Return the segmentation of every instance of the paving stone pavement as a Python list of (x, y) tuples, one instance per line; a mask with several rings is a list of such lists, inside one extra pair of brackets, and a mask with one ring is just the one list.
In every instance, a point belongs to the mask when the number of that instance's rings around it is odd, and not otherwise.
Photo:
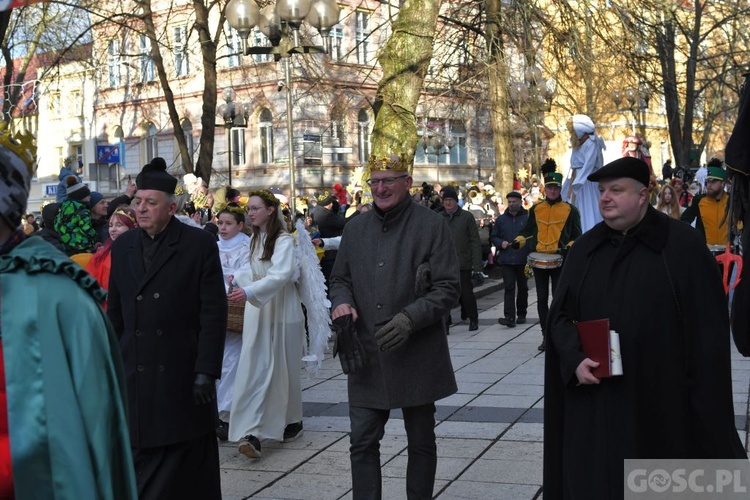
[[(459, 309), (452, 311), (454, 326), (450, 329), (449, 344), (459, 389), (457, 393), (436, 403), (438, 462), (434, 494), (437, 499), (529, 500), (542, 498), (543, 356), (537, 349), (542, 337), (536, 313), (536, 292), (530, 289), (528, 324), (508, 328), (497, 323), (503, 312), (502, 281), (489, 279), (477, 291), (480, 312), (479, 331), (468, 332), (468, 320), (461, 322)], [(268, 440), (262, 443), (262, 459), (249, 459), (238, 453), (236, 443), (221, 443), (220, 449), (222, 491), (224, 500), (251, 498), (268, 499), (352, 500), (349, 457), (349, 427), (346, 381), (337, 359), (332, 359), (329, 352), (319, 373), (314, 378), (303, 372), (304, 434), (299, 440), (284, 444)], [(406, 439), (400, 410), (393, 410), (381, 446), (383, 499), (405, 499)], [(732, 374), (736, 421), (741, 440), (748, 447), (748, 388), (750, 384), (750, 359), (743, 358), (733, 347)]]

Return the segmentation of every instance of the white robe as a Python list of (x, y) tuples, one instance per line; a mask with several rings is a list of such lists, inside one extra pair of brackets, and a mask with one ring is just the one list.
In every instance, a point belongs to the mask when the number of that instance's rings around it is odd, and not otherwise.
[(571, 172), (575, 172), (575, 180), (567, 179), (562, 194), (564, 200), (573, 204), (580, 212), (582, 232), (586, 232), (602, 220), (598, 204), (598, 184), (587, 180), (588, 176), (603, 166), (603, 150), (605, 146), (603, 140), (598, 136), (592, 133), (585, 142), (578, 147), (573, 149), (571, 155)]
[(240, 271), (236, 276), (236, 281), (248, 295), (248, 303), (245, 311), (242, 350), (235, 380), (229, 427), (229, 440), (236, 441), (247, 435), (252, 435), (260, 439), (282, 440), (286, 425), (302, 421), (302, 406), (301, 373), (304, 337), (304, 317), (294, 279), (298, 274), (293, 237), (285, 233), (278, 237), (271, 261), (261, 261), (262, 243), (251, 257), (251, 271)]
[[(219, 417), (222, 421), (228, 421), (231, 406), (233, 389), (237, 367), (242, 345), (242, 333), (227, 331), (225, 341), (221, 378), (217, 384), (217, 402)], [(250, 265), (249, 243), (250, 237), (241, 232), (232, 238), (225, 240), (220, 238), (217, 243), (224, 277), (225, 289), (228, 293), (228, 276), (234, 275), (243, 268), (249, 269)]]

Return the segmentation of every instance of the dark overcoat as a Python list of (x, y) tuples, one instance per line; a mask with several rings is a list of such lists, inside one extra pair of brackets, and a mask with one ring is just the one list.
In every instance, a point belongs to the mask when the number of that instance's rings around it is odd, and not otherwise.
[(185, 225), (173, 218), (168, 225), (151, 267), (146, 271), (143, 261), (142, 230), (137, 228), (120, 235), (113, 244), (108, 305), (108, 313), (118, 335), (126, 373), (131, 440), (133, 448), (148, 448), (183, 442), (206, 434), (215, 428), (214, 404), (194, 405), (192, 392), (196, 372), (220, 378), (227, 316), (227, 303), (218, 248), (213, 236), (202, 230)]
[[(345, 302), (356, 308), (359, 317), (355, 328), (367, 354), (367, 364), (363, 371), (348, 376), (349, 405), (380, 409), (400, 408), (427, 404), (455, 393), (457, 389), (446, 337), (445, 317), (459, 298), (459, 265), (449, 228), (442, 216), (416, 203), (408, 195), (397, 207), (385, 214), (376, 208), (350, 220), (344, 231), (331, 278), (331, 293), (332, 309)], [(412, 319), (415, 331), (403, 345), (393, 351), (380, 352), (374, 337), (376, 330), (403, 310)], [(415, 285), (417, 267), (429, 262), (433, 284), (425, 295), (418, 294)]]
[[(649, 207), (643, 221), (625, 236), (600, 223), (577, 240), (568, 255), (552, 302), (547, 329), (550, 335), (546, 350), (544, 428), (544, 499), (596, 499), (623, 498), (624, 458), (746, 458), (734, 424), (727, 303), (716, 263), (696, 230)], [(611, 329), (619, 332), (624, 376), (602, 379), (599, 385), (577, 385), (575, 369), (583, 359), (574, 322), (609, 318)]]

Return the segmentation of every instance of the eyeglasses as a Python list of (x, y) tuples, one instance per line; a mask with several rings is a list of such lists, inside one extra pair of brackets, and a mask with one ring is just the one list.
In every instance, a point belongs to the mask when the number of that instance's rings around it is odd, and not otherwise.
[(377, 186), (382, 183), (384, 186), (388, 187), (393, 186), (396, 180), (403, 178), (408, 177), (408, 174), (404, 175), (396, 176), (382, 178), (378, 179), (369, 179), (365, 182), (372, 188)]
[(263, 206), (249, 206), (247, 209), (249, 214), (250, 213), (256, 213), (262, 209), (264, 209), (267, 207)]

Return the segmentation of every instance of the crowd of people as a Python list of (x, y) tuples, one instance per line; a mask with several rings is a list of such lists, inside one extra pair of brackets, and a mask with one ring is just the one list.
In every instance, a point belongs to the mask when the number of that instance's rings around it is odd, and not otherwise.
[[(14, 490), (19, 499), (31, 488), (52, 488), (74, 475), (100, 498), (221, 498), (218, 441), (234, 440), (241, 455), (261, 460), (263, 440), (290, 442), (304, 435), (301, 370), (318, 368), (323, 355), (312, 348), (334, 333), (334, 351), (347, 375), (353, 498), (382, 498), (380, 443), (392, 409), (401, 409), (408, 445), (407, 498), (432, 498), (436, 471), (435, 402), (458, 391), (447, 341), (457, 303), (472, 332), (480, 328), (474, 286), (490, 266), (499, 265), (504, 283), (503, 325), (510, 329), (527, 322), (529, 281), (533, 274), (545, 361), (545, 498), (621, 498), (623, 457), (746, 458), (733, 423), (727, 304), (714, 255), (733, 247), (735, 232), (726, 218), (730, 180), (721, 160), (713, 159), (697, 177), (697, 191), (666, 165), (658, 181), (638, 148), (624, 147), (622, 158), (603, 165), (603, 143), (589, 117), (575, 114), (570, 124), (573, 147), (569, 177), (565, 180), (552, 159), (504, 196), (487, 183), (413, 186), (411, 157), (395, 154), (372, 157), (368, 163), (370, 203), (361, 186), (336, 186), (299, 202), (297, 215), (290, 213), (286, 197), (277, 190), (240, 191), (228, 185), (215, 191), (193, 174), (179, 180), (168, 173), (165, 160), (155, 157), (113, 201), (89, 189), (74, 157), (63, 162), (56, 201), (43, 207), (41, 224), (25, 212), (33, 163), (23, 146), (1, 130), (0, 267), (3, 305), (0, 380), (7, 405), (0, 408), (0, 455), (7, 467), (0, 471), (0, 493)], [(576, 324), (604, 318), (621, 337), (624, 376), (605, 379), (594, 375), (598, 363), (582, 352)], [(44, 456), (55, 433), (65, 434), (72, 447), (90, 458), (82, 470), (56, 455)], [(53, 394), (76, 401), (61, 413), (49, 412), (47, 435), (22, 423), (62, 403)], [(47, 468), (48, 485), (26, 471), (27, 461)], [(657, 305), (664, 311), (660, 317), (633, 314)], [(26, 392), (39, 392), (39, 403), (21, 404)], [(29, 318), (6, 314), (9, 307), (29, 312)], [(64, 309), (76, 310), (76, 320), (58, 317)], [(313, 273), (301, 263), (310, 256), (317, 265)], [(27, 344), (52, 356), (23, 352)], [(104, 417), (110, 425), (104, 433), (95, 424)], [(232, 313), (240, 325), (229, 328)]]

